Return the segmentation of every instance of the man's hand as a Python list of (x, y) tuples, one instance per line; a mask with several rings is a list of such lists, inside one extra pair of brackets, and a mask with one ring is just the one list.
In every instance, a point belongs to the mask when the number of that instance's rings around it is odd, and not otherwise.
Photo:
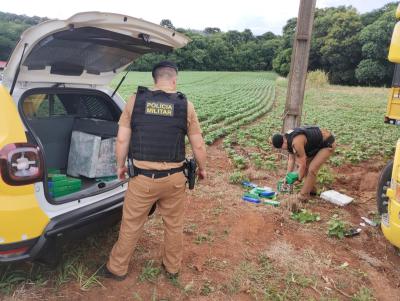
[(205, 169), (206, 165), (206, 150), (203, 138), (201, 134), (197, 134), (193, 135), (189, 135), (188, 137), (197, 163), (198, 169), (197, 173), (200, 180), (201, 179), (205, 179), (206, 177), (206, 173)]
[(118, 167), (117, 169), (117, 173), (118, 179), (123, 180), (127, 179), (126, 178), (126, 175), (128, 171), (128, 169), (125, 165), (124, 167)]
[(198, 169), (197, 175), (198, 173), (198, 178), (201, 180), (205, 180), (207, 177), (207, 172), (203, 169)]

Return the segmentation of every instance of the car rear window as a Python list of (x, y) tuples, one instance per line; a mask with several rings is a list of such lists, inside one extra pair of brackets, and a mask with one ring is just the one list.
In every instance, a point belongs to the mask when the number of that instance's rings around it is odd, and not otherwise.
[(91, 94), (63, 93), (55, 93), (57, 94), (50, 93), (46, 94), (33, 94), (25, 98), (22, 104), (23, 111), (25, 116), (31, 119), (40, 118), (46, 118), (60, 116), (72, 116), (82, 118), (91, 118), (110, 121), (118, 120), (119, 115), (120, 113), (105, 99), (99, 95)]

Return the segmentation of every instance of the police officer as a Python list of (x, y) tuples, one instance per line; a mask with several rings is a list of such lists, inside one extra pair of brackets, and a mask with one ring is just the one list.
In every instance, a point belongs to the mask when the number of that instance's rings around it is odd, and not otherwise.
[(316, 193), (315, 189), (316, 177), (323, 163), (325, 163), (333, 153), (336, 147), (335, 138), (328, 130), (322, 129), (316, 126), (306, 126), (302, 127), (298, 127), (283, 134), (274, 134), (272, 138), (272, 143), (275, 148), (287, 150), (289, 152), (288, 167), (287, 172), (292, 172), (296, 164), (298, 166), (299, 180), (301, 182), (305, 176), (306, 178), (304, 184), (298, 196), (298, 200), (302, 202), (307, 201), (311, 194), (315, 194)]
[(122, 220), (118, 240), (113, 247), (108, 262), (100, 272), (105, 276), (119, 280), (123, 280), (127, 275), (129, 263), (149, 212), (155, 202), (162, 217), (164, 225), (164, 245), (162, 253), (162, 266), (168, 278), (177, 277), (181, 266), (182, 255), (184, 203), (186, 195), (185, 190), (186, 179), (182, 169), (185, 158), (185, 136), (188, 136), (198, 167), (198, 175), (200, 179), (206, 178), (206, 151), (201, 129), (192, 103), (181, 93), (176, 91), (178, 67), (171, 61), (162, 61), (154, 66), (152, 73), (154, 81), (154, 86), (152, 90), (143, 87), (139, 87), (136, 95), (132, 96), (126, 106), (119, 120), (119, 128), (116, 145), (117, 169), (118, 177), (123, 180), (127, 171), (125, 164), (129, 150), (129, 155), (133, 161), (135, 176), (130, 179), (124, 202)]

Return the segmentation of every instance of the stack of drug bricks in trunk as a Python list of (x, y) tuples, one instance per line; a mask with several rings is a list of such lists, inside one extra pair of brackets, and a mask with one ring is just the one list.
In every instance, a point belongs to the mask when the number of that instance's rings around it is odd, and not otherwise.
[(60, 172), (60, 170), (54, 169), (49, 169), (48, 174), (49, 181), (48, 182), (48, 186), (51, 196), (55, 198), (67, 195), (81, 190), (82, 183), (81, 179), (79, 179), (68, 177)]

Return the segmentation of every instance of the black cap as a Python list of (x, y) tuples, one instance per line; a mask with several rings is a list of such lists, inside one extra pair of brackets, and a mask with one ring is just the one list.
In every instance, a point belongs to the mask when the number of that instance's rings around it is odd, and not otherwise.
[(176, 64), (170, 61), (161, 61), (155, 65), (154, 66), (152, 70), (152, 77), (155, 78), (155, 73), (156, 69), (164, 67), (167, 67), (175, 69), (175, 70), (178, 74), (178, 68)]
[(283, 144), (283, 135), (279, 134), (274, 134), (272, 138), (272, 143), (275, 148), (281, 148)]

